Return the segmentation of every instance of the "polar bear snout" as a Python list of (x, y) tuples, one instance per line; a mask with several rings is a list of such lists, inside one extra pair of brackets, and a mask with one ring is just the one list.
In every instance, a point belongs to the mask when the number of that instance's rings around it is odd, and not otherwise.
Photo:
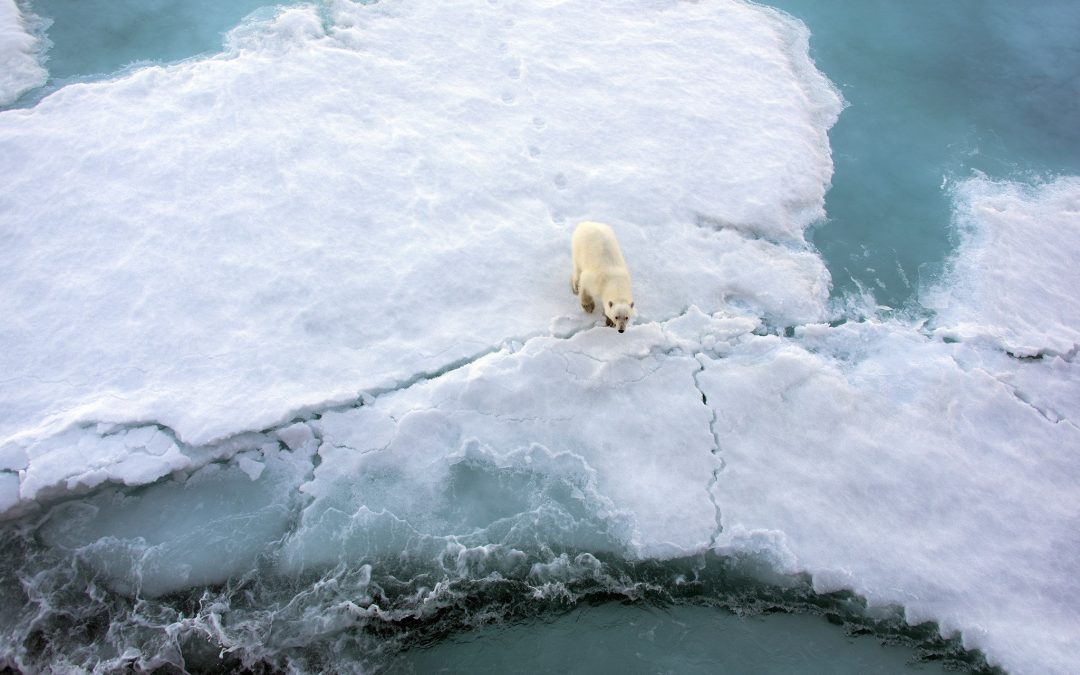
[(617, 303), (609, 301), (604, 309), (607, 326), (616, 328), (619, 333), (624, 333), (634, 313), (634, 307), (633, 302), (627, 303)]

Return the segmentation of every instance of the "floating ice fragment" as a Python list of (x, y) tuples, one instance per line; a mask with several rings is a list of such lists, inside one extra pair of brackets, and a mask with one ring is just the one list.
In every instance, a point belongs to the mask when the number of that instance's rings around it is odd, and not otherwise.
[(258, 480), (265, 468), (265, 464), (254, 459), (245, 454), (237, 457), (237, 464), (242, 471), (253, 481)]
[(291, 451), (297, 451), (315, 441), (315, 436), (310, 426), (305, 423), (297, 423), (275, 431), (276, 435)]
[(168, 436), (153, 427), (140, 427), (100, 436), (93, 428), (75, 428), (43, 440), (14, 446), (22, 448), (29, 460), (27, 467), (21, 473), (20, 495), (25, 500), (35, 500), (42, 491), (53, 493), (57, 491), (85, 491), (108, 481), (132, 485), (146, 484), (191, 465), (191, 459), (181, 452)]

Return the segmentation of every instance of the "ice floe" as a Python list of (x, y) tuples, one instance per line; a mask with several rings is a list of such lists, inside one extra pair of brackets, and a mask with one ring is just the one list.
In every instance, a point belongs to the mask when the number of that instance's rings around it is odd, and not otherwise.
[(12, 318), (1, 330), (0, 443), (27, 443), (79, 424), (144, 422), (167, 426), (185, 443), (200, 444), (278, 424), (308, 409), (398, 385), (487, 353), (505, 341), (546, 333), (557, 318), (583, 323), (569, 290), (569, 233), (579, 218), (599, 218), (615, 225), (633, 270), (643, 320), (668, 319), (693, 303), (710, 312), (732, 305), (782, 325), (822, 319), (830, 280), (824, 265), (803, 240), (803, 230), (819, 215), (832, 166), (826, 136), (841, 101), (807, 58), (805, 28), (773, 12), (736, 2), (708, 6), (638, 3), (612, 6), (386, 2), (371, 6), (338, 1), (321, 13), (313, 6), (283, 9), (274, 20), (239, 29), (221, 57), (138, 70), (113, 81), (67, 85), (31, 109), (0, 114), (0, 149), (9, 175), (0, 188), (5, 238), (0, 310)]

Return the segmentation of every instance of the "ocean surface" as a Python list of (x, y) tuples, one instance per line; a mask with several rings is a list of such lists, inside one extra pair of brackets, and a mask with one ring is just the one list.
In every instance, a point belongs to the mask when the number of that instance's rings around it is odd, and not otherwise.
[(869, 293), (876, 303), (899, 309), (917, 299), (919, 285), (934, 282), (952, 248), (949, 183), (979, 172), (993, 178), (1025, 181), (1080, 172), (1080, 131), (1070, 121), (1078, 112), (1077, 70), (1080, 56), (1071, 36), (1080, 24), (1077, 7), (1066, 0), (1045, 0), (1021, 8), (1009, 3), (963, 0), (956, 2), (804, 2), (793, 0), (770, 3), (806, 22), (812, 32), (811, 53), (817, 65), (837, 84), (849, 106), (830, 132), (835, 171), (827, 201), (828, 221), (814, 231), (814, 241), (829, 264), (836, 295)]
[[(807, 105), (789, 137), (778, 131), (777, 157), (811, 155), (792, 161), (778, 184), (809, 176), (798, 198), (772, 198), (778, 188), (749, 174), (759, 154), (732, 149), (745, 166), (693, 155), (701, 115), (637, 108), (598, 126), (596, 148), (573, 136), (607, 95), (590, 96), (592, 62), (528, 57), (464, 76), (443, 53), (474, 52), (478, 60), (546, 53), (552, 43), (530, 9), (509, 19), (479, 11), (463, 20), (484, 28), (404, 42), (393, 31), (409, 34), (409, 2), (373, 3), (406, 27), (389, 29), (346, 2), (28, 1), (17, 3), (48, 79), (20, 92), (0, 113), (6, 133), (0, 162), (17, 172), (30, 153), (17, 143), (37, 111), (56, 125), (32, 128), (42, 139), (109, 101), (131, 149), (90, 146), (65, 180), (71, 161), (56, 145), (56, 164), (0, 197), (0, 234), (17, 251), (31, 249), (32, 224), (107, 259), (114, 241), (140, 239), (139, 220), (102, 244), (74, 216), (102, 201), (128, 210), (141, 203), (140, 176), (176, 211), (147, 209), (165, 231), (203, 198), (215, 208), (189, 252), (183, 235), (147, 233), (145, 267), (109, 266), (99, 308), (132, 305), (107, 317), (111, 327), (75, 348), (66, 338), (57, 350), (75, 369), (13, 375), (6, 398), (0, 498), (0, 669), (181, 672), (897, 673), (946, 671), (1068, 672), (1056, 652), (1026, 669), (1034, 649), (991, 613), (978, 617), (979, 585), (958, 572), (973, 566), (940, 540), (912, 567), (917, 583), (845, 544), (803, 544), (799, 523), (831, 522), (852, 532), (893, 529), (884, 477), (831, 502), (808, 499), (777, 505), (773, 522), (765, 492), (754, 492), (755, 449), (824, 447), (819, 460), (788, 464), (792, 484), (819, 484), (836, 495), (824, 473), (859, 478), (873, 458), (855, 457), (877, 418), (903, 421), (896, 433), (899, 460), (882, 459), (883, 474), (935, 443), (919, 435), (936, 410), (968, 405), (962, 391), (997, 386), (982, 375), (1008, 371), (1004, 398), (1037, 420), (992, 429), (1001, 414), (963, 415), (949, 424), (986, 443), (1034, 423), (1072, 429), (1075, 348), (1010, 335), (974, 336), (940, 318), (942, 333), (922, 333), (965, 267), (967, 220), (978, 220), (985, 199), (1075, 213), (1069, 186), (1055, 199), (1037, 191), (1080, 172), (1080, 5), (1067, 0), (778, 0), (767, 5), (790, 15), (733, 14), (753, 27), (778, 25), (776, 46), (762, 38), (762, 64), (801, 47), (791, 17), (809, 30), (809, 56), (832, 90), (794, 66), (808, 93), (791, 96)], [(443, 297), (391, 289), (373, 321), (342, 316), (333, 299), (383, 287), (340, 281), (357, 260), (377, 269), (377, 256), (325, 253), (312, 237), (289, 234), (251, 255), (285, 248), (296, 254), (218, 278), (192, 261), (242, 251), (251, 199), (281, 209), (299, 230), (310, 220), (359, 217), (372, 226), (371, 250), (380, 250), (383, 213), (366, 202), (385, 195), (388, 211), (408, 212), (406, 260), (440, 252), (430, 266), (406, 269), (417, 283), (473, 299), (455, 278), (485, 278), (481, 256), (460, 261), (451, 252), (522, 214), (543, 214), (543, 230), (563, 234), (576, 218), (607, 207), (615, 220), (696, 221), (680, 232), (692, 272), (733, 250), (752, 263), (722, 262), (724, 303), (697, 311), (675, 291), (643, 312), (641, 336), (613, 356), (583, 325), (548, 317), (522, 334), (490, 319), (440, 323), (419, 305)], [(986, 461), (926, 453), (929, 465), (959, 479), (900, 500), (916, 520), (950, 519), (979, 541), (1000, 470)], [(508, 76), (496, 104), (544, 108), (501, 137), (501, 114), (472, 101), (447, 112), (450, 120), (492, 120), (490, 146), (471, 144), (465, 124), (393, 119), (401, 99), (426, 100), (427, 77), (453, 82), (459, 92)], [(222, 325), (230, 340), (193, 351), (157, 381), (119, 334), (145, 320), (183, 331), (183, 323)], [(657, 90), (681, 91), (679, 37), (709, 54), (707, 18), (683, 31), (640, 2), (617, 35), (656, 36), (657, 59), (637, 66), (644, 79), (658, 63)], [(268, 329), (235, 326), (200, 298), (154, 310), (156, 276), (165, 287), (197, 277), (261, 289), (245, 306), (266, 311)], [(628, 156), (643, 167), (602, 185), (569, 157), (581, 147), (601, 154), (628, 128), (648, 139), (668, 120), (677, 148)], [(276, 104), (319, 72), (296, 55), (315, 45), (332, 65), (358, 68), (328, 90), (298, 96), (319, 103), (319, 119)], [(1050, 469), (1015, 460), (1048, 489), (1043, 505), (1075, 523), (1075, 509), (1051, 495), (1070, 493), (1078, 446), (1066, 444)], [(285, 365), (338, 341), (371, 360), (311, 383)], [(175, 412), (167, 385), (176, 373), (204, 372), (214, 408), (237, 413), (202, 422), (196, 406)], [(223, 348), (251, 331), (300, 326), (314, 337), (294, 354)], [(497, 187), (444, 202), (441, 192), (470, 192), (425, 162), (426, 148), (452, 145), (469, 179)], [(339, 147), (349, 167), (368, 166), (366, 151), (387, 147), (370, 175), (281, 173), (261, 184), (263, 166), (331, 164)], [(182, 120), (213, 114), (235, 137), (254, 138), (219, 154), (189, 156), (202, 137)], [(1034, 632), (1074, 639), (1080, 623), (1065, 588), (1059, 614), (1023, 616)], [(717, 200), (758, 189), (752, 204), (719, 217), (694, 195), (699, 172), (716, 178)], [(545, 181), (515, 211), (488, 203), (530, 191), (514, 185), (518, 161), (552, 161), (536, 173)], [(29, 277), (4, 297), (46, 298), (46, 303), (93, 284), (91, 276), (67, 287)], [(1075, 573), (1077, 541), (1046, 527), (1048, 569)], [(1017, 356), (1056, 369), (1046, 400), (1027, 394), (1025, 373), (1010, 374)], [(684, 435), (650, 434), (655, 425), (602, 416), (612, 408), (651, 406)], [(811, 382), (818, 390), (778, 388), (760, 396), (781, 412), (753, 423), (757, 380)], [(400, 357), (368, 335), (447, 334), (446, 344), (418, 340)], [(161, 164), (195, 162), (181, 178), (201, 187), (200, 198), (189, 198), (168, 170), (144, 159), (166, 147)], [(640, 474), (670, 473), (703, 477), (696, 502), (680, 482), (639, 483)], [(1, 335), (27, 364), (51, 360), (13, 329)], [(296, 206), (317, 186), (319, 195), (361, 195), (341, 208)], [(76, 394), (54, 400), (30, 380), (75, 381)], [(219, 86), (207, 73), (248, 60), (260, 64)], [(652, 460), (703, 440), (711, 449), (686, 462)], [(583, 111), (545, 102), (540, 93), (581, 94)], [(107, 382), (102, 397), (149, 402), (91, 405), (83, 392)], [(423, 219), (457, 223), (477, 238), (458, 240)], [(364, 124), (386, 138), (354, 145), (343, 139)], [(647, 228), (630, 231), (628, 250), (657, 244)], [(32, 223), (24, 203), (66, 203)], [(185, 269), (171, 270), (155, 256), (180, 250)], [(751, 37), (739, 66), (753, 73), (758, 52)], [(296, 376), (314, 401), (273, 383)], [(334, 140), (307, 153), (307, 138), (328, 129)], [(257, 373), (234, 389), (214, 373)], [(940, 404), (920, 404), (916, 392), (941, 386)], [(999, 597), (1052, 596), (1012, 584)], [(674, 192), (693, 205), (684, 214), (663, 201)], [(83, 172), (100, 171), (104, 187), (82, 187)], [(556, 244), (514, 261), (556, 258)], [(58, 275), (77, 264), (46, 251)], [(738, 235), (711, 249), (699, 237)], [(866, 422), (854, 431), (835, 431), (838, 420)], [(601, 81), (625, 89), (634, 72)], [(278, 301), (310, 308), (283, 316)], [(613, 437), (634, 430), (629, 451)], [(525, 248), (513, 233), (497, 246)], [(295, 275), (312, 260), (334, 263)], [(268, 106), (264, 117), (235, 103)], [(1080, 242), (1080, 231), (1064, 230), (1061, 239)], [(106, 343), (115, 338), (125, 349), (115, 355)], [(631, 373), (608, 366), (633, 360)]]

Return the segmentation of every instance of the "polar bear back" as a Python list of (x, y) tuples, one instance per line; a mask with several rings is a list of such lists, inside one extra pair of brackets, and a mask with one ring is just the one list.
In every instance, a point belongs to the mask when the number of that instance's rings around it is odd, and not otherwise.
[(575, 268), (581, 270), (606, 271), (628, 273), (626, 264), (612, 229), (606, 224), (588, 221), (579, 224), (572, 237), (572, 252)]

